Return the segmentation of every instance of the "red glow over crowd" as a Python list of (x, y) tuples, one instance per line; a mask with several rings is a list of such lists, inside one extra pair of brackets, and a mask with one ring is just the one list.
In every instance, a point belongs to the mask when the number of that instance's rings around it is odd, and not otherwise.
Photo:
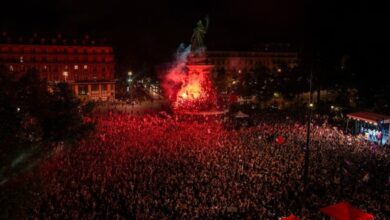
[(214, 89), (211, 81), (207, 72), (204, 72), (203, 67), (194, 66), (190, 66), (188, 73), (185, 78), (180, 88), (177, 93), (177, 97), (173, 104), (174, 110), (179, 111), (183, 110), (186, 111), (191, 111), (214, 110), (216, 107), (216, 98)]
[(373, 214), (376, 219), (385, 219), (390, 214), (389, 149), (381, 148), (345, 134), (341, 131), (329, 126), (319, 118), (313, 126), (312, 134), (310, 174), (307, 198), (308, 204), (300, 215), (303, 192), (302, 174), (304, 157), (302, 148), (306, 140), (305, 125), (296, 120), (289, 119), (284, 116), (266, 115), (252, 116), (255, 126), (236, 130), (228, 129), (221, 121), (213, 120), (203, 121), (178, 119), (165, 114), (138, 116), (133, 116), (126, 114), (113, 114), (94, 118), (97, 124), (95, 132), (78, 143), (70, 151), (62, 150), (40, 168), (44, 192), (36, 194), (36, 206), (29, 212), (32, 218), (45, 219), (49, 218), (64, 219), (222, 219), (230, 218), (261, 219), (275, 219), (293, 214), (298, 215), (300, 219), (320, 219), (324, 217), (318, 209), (342, 201), (348, 201), (355, 207)]
[(187, 77), (187, 82), (185, 82), (178, 92), (177, 102), (193, 101), (196, 100), (200, 99), (204, 96), (204, 92), (202, 86), (202, 82), (204, 79), (198, 74), (192, 74)]
[(170, 102), (175, 111), (196, 111), (215, 110), (216, 108), (217, 97), (210, 77), (210, 66), (193, 64), (188, 64), (187, 57), (188, 53), (183, 53), (182, 56), (178, 56), (177, 59), (162, 77), (162, 87), (166, 97)]

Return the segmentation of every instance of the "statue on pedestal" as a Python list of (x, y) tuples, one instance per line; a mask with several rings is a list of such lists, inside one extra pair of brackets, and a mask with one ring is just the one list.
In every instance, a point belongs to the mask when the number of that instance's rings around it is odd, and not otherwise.
[(191, 39), (191, 44), (192, 48), (194, 51), (200, 48), (204, 47), (204, 39), (205, 35), (207, 32), (209, 24), (209, 19), (207, 15), (205, 19), (204, 18), (204, 23), (206, 24), (203, 24), (202, 20), (200, 20), (197, 22), (197, 26), (194, 28), (193, 33)]

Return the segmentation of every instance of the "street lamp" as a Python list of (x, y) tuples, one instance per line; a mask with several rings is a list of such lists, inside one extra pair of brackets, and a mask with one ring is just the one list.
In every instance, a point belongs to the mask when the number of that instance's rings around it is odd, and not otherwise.
[(66, 71), (64, 71), (63, 74), (65, 81), (66, 82), (67, 82), (68, 72)]
[(306, 144), (304, 154), (304, 167), (302, 179), (304, 188), (303, 189), (303, 200), (301, 212), (306, 205), (307, 193), (308, 192), (307, 188), (309, 177), (308, 179), (309, 173), (310, 151), (309, 149), (310, 145), (310, 135), (312, 112), (314, 105), (312, 102), (312, 72), (310, 73), (309, 88), (309, 99), (308, 118), (307, 125)]
[(127, 81), (128, 85), (127, 88), (127, 92), (130, 92), (130, 85), (132, 82), (132, 77), (133, 75), (132, 71), (130, 71), (126, 74), (128, 75)]

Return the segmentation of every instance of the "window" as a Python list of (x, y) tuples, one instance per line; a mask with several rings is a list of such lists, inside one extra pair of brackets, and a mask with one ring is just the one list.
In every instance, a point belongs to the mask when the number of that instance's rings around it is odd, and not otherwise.
[(86, 65), (84, 65), (84, 69), (88, 69), (88, 66)]
[(79, 93), (79, 95), (87, 95), (88, 93), (88, 89), (87, 85), (79, 85), (78, 91)]
[(91, 90), (94, 92), (98, 91), (99, 89), (99, 85), (97, 84), (92, 84)]
[(78, 65), (74, 65), (74, 69), (77, 70), (78, 70)]

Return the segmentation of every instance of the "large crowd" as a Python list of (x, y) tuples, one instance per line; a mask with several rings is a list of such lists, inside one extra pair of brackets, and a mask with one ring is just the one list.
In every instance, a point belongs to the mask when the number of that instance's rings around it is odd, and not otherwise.
[[(36, 194), (37, 204), (30, 211), (31, 218), (80, 219), (204, 219), (219, 218), (277, 219), (292, 214), (300, 215), (304, 219), (323, 219), (323, 215), (319, 212), (319, 208), (341, 201), (347, 201), (357, 207), (374, 214), (377, 219), (390, 219), (390, 151), (386, 148), (375, 145), (345, 134), (341, 131), (321, 122), (312, 125), (307, 193), (303, 194), (304, 188), (302, 178), (306, 137), (306, 127), (303, 123), (284, 117), (279, 118), (266, 115), (253, 117), (255, 126), (228, 130), (222, 120), (185, 120), (164, 114), (137, 116), (126, 114), (108, 114), (95, 117), (96, 130), (69, 150), (58, 151), (54, 157), (39, 168), (43, 180), (44, 190)], [(279, 136), (284, 136), (285, 143), (274, 141)]]

